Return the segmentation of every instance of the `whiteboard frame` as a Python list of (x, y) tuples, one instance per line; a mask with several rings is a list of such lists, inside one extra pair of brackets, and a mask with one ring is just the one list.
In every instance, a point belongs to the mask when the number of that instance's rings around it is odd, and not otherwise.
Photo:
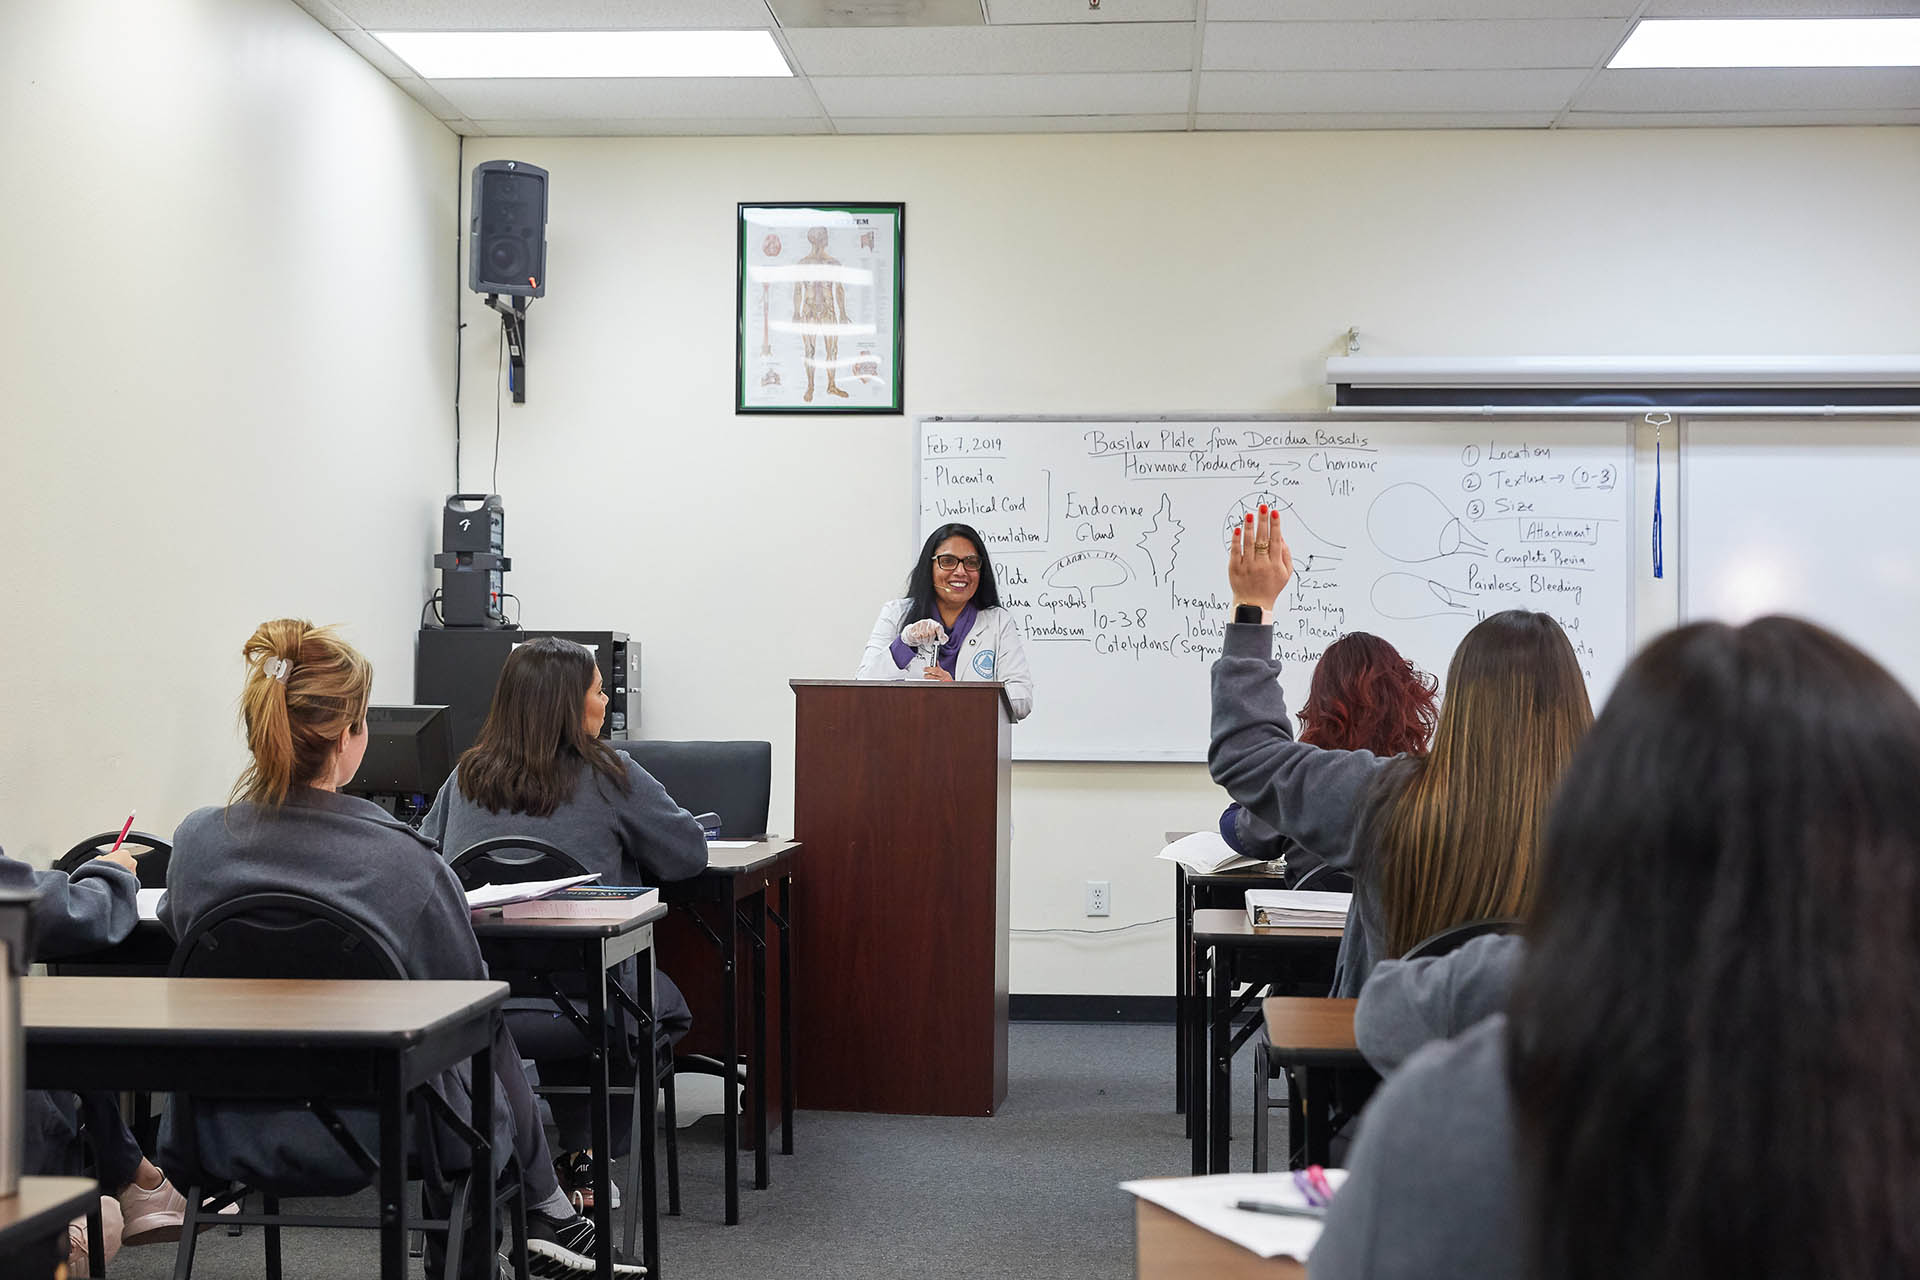
[[(1567, 407), (1554, 410), (1500, 406), (1481, 409), (1446, 409), (1339, 411), (1268, 413), (1041, 414), (927, 414), (914, 416), (914, 473), (910, 496), (910, 526), (919, 537), (925, 429), (928, 424), (1021, 423), (1317, 423), (1350, 422), (1358, 418), (1385, 423), (1428, 421), (1457, 422), (1460, 418), (1536, 421), (1549, 417), (1570, 421), (1612, 422), (1623, 429), (1627, 456), (1623, 479), (1631, 522), (1637, 522), (1639, 512), (1637, 431), (1644, 414), (1675, 411), (1653, 408), (1609, 406), (1605, 408)], [(1175, 750), (1142, 750), (1022, 751), (1018, 732), (1014, 734), (1013, 760), (1020, 762), (1104, 763), (1205, 763), (1205, 755)], [(1641, 560), (1629, 550), (1628, 596), (1624, 603), (1628, 638), (1627, 657), (1630, 661), (1639, 644), (1635, 571)]]

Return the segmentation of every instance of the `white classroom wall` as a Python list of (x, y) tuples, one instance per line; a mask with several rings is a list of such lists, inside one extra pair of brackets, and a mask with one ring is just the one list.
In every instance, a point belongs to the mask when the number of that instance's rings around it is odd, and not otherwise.
[[(1321, 363), (1354, 324), (1366, 355), (1869, 354), (1920, 350), (1920, 246), (1911, 229), (1920, 198), (1920, 128), (1860, 129), (724, 139), (469, 139), (465, 162), (517, 158), (552, 170), (549, 294), (529, 314), (529, 403), (504, 406), (500, 472), (516, 591), (530, 626), (627, 628), (644, 644), (642, 736), (767, 738), (775, 744), (775, 828), (791, 827), (792, 677), (850, 676), (879, 604), (897, 593), (913, 553), (913, 415), (1305, 411), (1327, 407)], [(735, 416), (732, 411), (736, 201), (906, 201), (906, 418)], [(1015, 765), (1013, 922), (1017, 929), (1110, 928), (1170, 915), (1170, 872), (1151, 858), (1168, 829), (1209, 826), (1225, 800), (1197, 765)], [(1016, 933), (1011, 986), (1020, 993), (1164, 994), (1172, 990), (1170, 924), (1105, 935)], [(468, 485), (477, 487), (490, 460), (497, 321), (467, 297)], [(1642, 635), (1676, 617), (1672, 578), (1653, 584), (1639, 560), (1635, 609)], [(1111, 881), (1112, 917), (1083, 917), (1083, 883)], [(1669, 468), (1664, 493), (1671, 531), (1678, 486)], [(1649, 512), (1651, 473), (1643, 463), (1640, 508)]]
[(457, 138), (289, 0), (197, 0), (193, 4), (34, 0), (0, 6), (0, 154), (7, 158), (0, 235), (9, 264), (0, 323), (0, 724), (0, 846), (42, 865), (84, 834), (117, 826), (135, 804), (141, 827), (168, 834), (188, 810), (224, 799), (244, 758), (234, 721), (244, 639), (261, 619), (291, 613), (339, 623), (376, 664), (376, 699), (409, 699), (416, 611), (429, 588), (439, 497), (450, 483)]

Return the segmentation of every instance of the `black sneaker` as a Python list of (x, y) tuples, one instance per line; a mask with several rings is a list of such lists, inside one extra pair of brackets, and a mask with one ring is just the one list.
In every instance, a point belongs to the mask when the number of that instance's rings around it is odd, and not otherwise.
[[(529, 1272), (532, 1277), (563, 1278), (591, 1274), (595, 1271), (595, 1227), (587, 1217), (577, 1215), (568, 1219), (557, 1219), (535, 1209), (527, 1213), (528, 1233)], [(646, 1276), (645, 1266), (619, 1262), (616, 1255), (613, 1271), (615, 1276)]]

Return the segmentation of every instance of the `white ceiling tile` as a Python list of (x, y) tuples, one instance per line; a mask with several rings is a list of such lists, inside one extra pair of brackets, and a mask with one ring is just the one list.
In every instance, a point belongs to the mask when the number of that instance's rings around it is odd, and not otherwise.
[(1582, 111), (1651, 112), (1791, 111), (1855, 109), (1901, 110), (1920, 107), (1920, 68), (1714, 68), (1706, 69), (1628, 69), (1601, 72), (1572, 105)]
[(1191, 76), (1183, 72), (1038, 76), (814, 77), (811, 82), (830, 115), (867, 118), (1062, 115), (1168, 114), (1186, 110)]
[(333, 5), (368, 30), (592, 30), (771, 27), (775, 24), (764, 0), (330, 0)]
[(787, 30), (784, 34), (802, 72), (810, 76), (1029, 74), (1187, 70), (1192, 66), (1192, 24), (1154, 23), (1117, 25), (944, 28), (855, 28)]
[(523, 137), (754, 136), (780, 136), (828, 133), (831, 126), (817, 115), (810, 119), (615, 118), (609, 119), (535, 120), (523, 119), (481, 120), (475, 124), (490, 137)]
[(464, 114), (455, 107), (428, 82), (409, 76), (394, 77), (394, 83), (410, 96), (443, 121), (456, 120)]
[(1270, 73), (1258, 72), (1203, 72), (1197, 109), (1208, 114), (1433, 111), (1504, 112), (1556, 111), (1562, 107), (1588, 73), (1580, 70), (1508, 70), (1500, 71), (1378, 71)]
[(430, 82), (458, 111), (477, 121), (648, 118), (782, 118), (820, 115), (819, 107), (798, 78), (669, 78), (665, 79), (524, 79), (438, 80)]
[(1636, 12), (1639, 0), (1208, 0), (1207, 22), (1252, 22), (1406, 20), (1531, 19), (1629, 17)]
[(1653, 0), (1644, 16), (1653, 18), (1880, 17), (1920, 17), (1920, 5), (1913, 0)]
[(1554, 122), (1555, 111), (1525, 113), (1504, 112), (1488, 113), (1454, 112), (1408, 113), (1199, 114), (1195, 126), (1201, 130), (1295, 130), (1545, 128)]
[(835, 118), (835, 127), (840, 134), (930, 134), (1129, 132), (1185, 131), (1188, 117), (1183, 113), (1152, 115), (987, 117), (918, 117), (887, 119)]
[(1611, 53), (1629, 29), (1625, 19), (1480, 21), (1235, 23), (1208, 22), (1205, 26), (1203, 64), (1207, 70), (1361, 70), (1384, 69), (1591, 68)]
[(1612, 128), (1653, 127), (1730, 127), (1920, 125), (1920, 108), (1899, 110), (1875, 110), (1635, 113), (1571, 112), (1561, 122), (1561, 127)]
[(413, 68), (397, 56), (384, 44), (369, 34), (357, 28), (335, 30), (335, 35), (383, 74), (396, 80), (416, 76)]
[(862, 27), (953, 27), (983, 24), (980, 0), (768, 0), (768, 5), (782, 29)]
[(330, 30), (338, 30), (355, 26), (354, 22), (328, 0), (294, 0), (306, 11)]
[(1081, 25), (1192, 21), (1196, 18), (1197, 0), (1103, 0), (1098, 10), (1092, 9), (1086, 0), (985, 0), (988, 22), (994, 25), (1046, 24), (1067, 23)]

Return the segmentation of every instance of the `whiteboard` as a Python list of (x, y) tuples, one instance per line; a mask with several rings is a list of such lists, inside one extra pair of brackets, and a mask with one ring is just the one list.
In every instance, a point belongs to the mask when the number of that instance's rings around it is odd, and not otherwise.
[(1513, 607), (1548, 611), (1568, 630), (1598, 706), (1627, 658), (1632, 632), (1629, 536), (1633, 508), (1628, 419), (1432, 419), (1319, 414), (1260, 418), (1020, 419), (926, 418), (919, 420), (917, 510), (920, 538), (950, 520), (974, 525), (988, 544), (1003, 602), (1020, 618), (1035, 683), (1034, 711), (1013, 732), (1016, 758), (1079, 760), (1205, 760), (1209, 726), (1209, 665), (1218, 655), (1230, 605), (1224, 551), (1234, 523), (1263, 500), (1279, 509), (1297, 570), (1276, 611), (1276, 651), (1290, 708), (1303, 703), (1314, 662), (1334, 639), (1355, 629), (1378, 633), (1439, 680), (1460, 637), (1483, 616)]
[(1786, 612), (1818, 621), (1868, 651), (1908, 687), (1920, 695), (1920, 563), (1914, 551), (1913, 512), (1920, 499), (1920, 419), (1771, 418), (1760, 420), (1694, 418), (1683, 423), (1682, 488), (1682, 618), (1742, 622), (1766, 613)]

